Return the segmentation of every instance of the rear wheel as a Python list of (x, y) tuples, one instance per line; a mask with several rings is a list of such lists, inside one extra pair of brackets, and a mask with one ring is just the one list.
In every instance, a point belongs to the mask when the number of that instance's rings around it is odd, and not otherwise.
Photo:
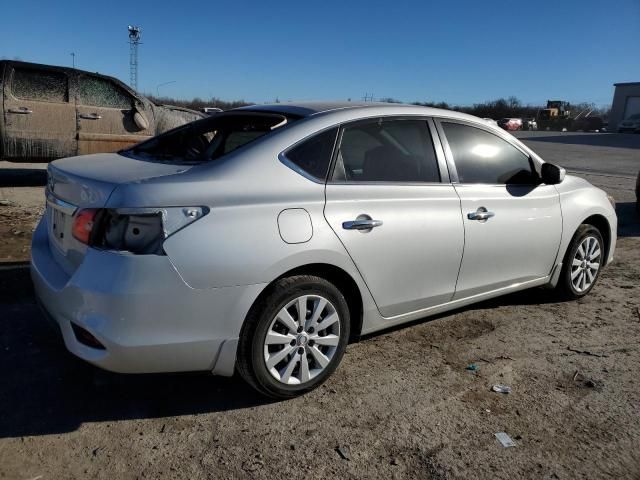
[(598, 278), (604, 262), (604, 242), (600, 232), (595, 226), (583, 224), (578, 229), (567, 252), (563, 263), (563, 267), (557, 289), (566, 298), (574, 299), (583, 297), (592, 289)]
[(345, 298), (335, 286), (323, 278), (306, 275), (299, 275), (278, 280), (251, 310), (243, 328), (238, 349), (238, 371), (245, 380), (260, 392), (270, 397), (284, 399), (303, 394), (319, 386), (335, 371), (345, 351), (349, 336), (349, 311)]

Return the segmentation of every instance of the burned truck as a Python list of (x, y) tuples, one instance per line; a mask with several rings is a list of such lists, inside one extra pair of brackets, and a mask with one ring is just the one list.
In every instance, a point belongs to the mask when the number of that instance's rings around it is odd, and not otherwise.
[(59, 158), (93, 153), (114, 152), (181, 125), (205, 117), (201, 112), (173, 106), (157, 104), (137, 93), (116, 78), (65, 67), (2, 60), (0, 64), (0, 104), (4, 110), (0, 120), (0, 159), (12, 161), (49, 161)]

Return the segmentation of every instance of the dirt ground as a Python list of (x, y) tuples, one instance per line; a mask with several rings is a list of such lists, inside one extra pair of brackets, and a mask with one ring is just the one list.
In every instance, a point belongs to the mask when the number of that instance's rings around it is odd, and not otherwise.
[[(238, 379), (215, 378), (202, 374), (125, 376), (100, 371), (70, 356), (36, 309), (26, 268), (0, 268), (0, 364), (4, 366), (0, 389), (0, 479), (127, 478), (162, 478), (209, 479), (336, 478), (515, 479), (640, 478), (640, 220), (634, 212), (633, 178), (621, 176), (585, 175), (588, 180), (612, 193), (618, 202), (620, 233), (615, 262), (606, 269), (594, 291), (581, 301), (558, 303), (547, 290), (538, 289), (517, 293), (370, 337), (349, 346), (341, 367), (325, 385), (304, 397), (284, 402), (267, 402)], [(24, 187), (14, 205), (0, 207), (2, 255), (21, 259), (36, 213), (22, 202), (42, 200), (42, 188)], [(493, 434), (505, 431), (517, 445), (504, 449)], [(494, 383), (512, 387), (510, 395), (490, 391)], [(465, 368), (472, 363), (479, 368), (474, 372)]]
[(0, 262), (29, 260), (31, 235), (44, 209), (44, 186), (46, 182), (46, 164), (33, 164), (0, 162)]

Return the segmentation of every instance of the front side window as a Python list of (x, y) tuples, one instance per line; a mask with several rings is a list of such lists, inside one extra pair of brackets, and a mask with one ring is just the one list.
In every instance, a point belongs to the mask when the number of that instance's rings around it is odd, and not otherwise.
[(360, 182), (383, 182), (406, 183), (441, 182), (434, 147), (426, 121), (422, 120), (379, 120), (347, 126), (343, 130), (333, 177), (333, 181)]
[(332, 128), (305, 140), (286, 152), (286, 158), (307, 174), (319, 180), (324, 181), (330, 164), (338, 128)]
[(16, 68), (13, 73), (12, 85), (11, 89), (14, 96), (21, 99), (33, 100), (51, 102), (68, 102), (68, 85), (67, 76), (61, 72), (32, 69)]
[(442, 125), (453, 156), (460, 183), (505, 184), (537, 184), (538, 176), (533, 167), (531, 159), (515, 147), (497, 136), (478, 128), (456, 123), (443, 122)]
[(287, 124), (289, 120), (286, 116), (275, 114), (261, 114), (247, 113), (245, 114), (221, 114), (191, 123), (177, 128), (139, 144), (125, 151), (127, 155), (133, 156), (150, 160), (189, 163), (198, 163), (215, 160)]
[(108, 108), (131, 109), (133, 98), (119, 86), (106, 79), (86, 75), (79, 78), (79, 104), (87, 106), (104, 107)]

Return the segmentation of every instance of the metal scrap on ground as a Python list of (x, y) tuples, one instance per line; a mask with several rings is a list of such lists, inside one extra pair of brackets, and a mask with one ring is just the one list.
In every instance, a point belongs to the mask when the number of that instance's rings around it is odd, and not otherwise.
[(511, 393), (511, 387), (504, 385), (493, 385), (492, 387), (492, 391), (499, 393), (507, 394)]
[(516, 443), (512, 440), (510, 436), (504, 432), (499, 432), (494, 434), (497, 439), (501, 442), (502, 446), (506, 448), (508, 447), (512, 447), (516, 446)]

